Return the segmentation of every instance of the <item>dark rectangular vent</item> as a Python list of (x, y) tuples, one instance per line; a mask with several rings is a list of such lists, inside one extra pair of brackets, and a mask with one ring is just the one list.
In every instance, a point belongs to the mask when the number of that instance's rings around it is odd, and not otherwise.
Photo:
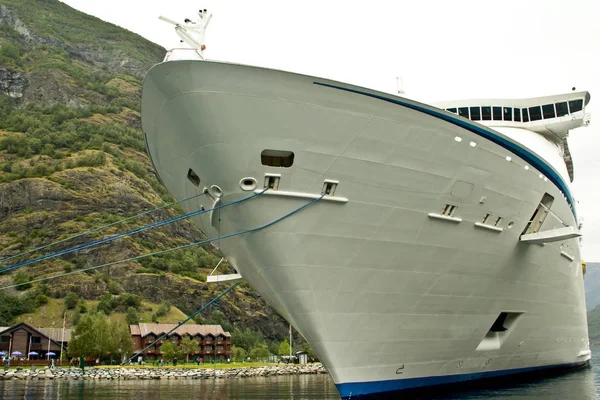
[(446, 204), (445, 204), (441, 212), (441, 215), (453, 217), (457, 207), (456, 205)]
[(261, 153), (261, 161), (262, 165), (274, 167), (279, 167), (288, 168), (293, 165), (294, 157), (294, 153), (290, 151), (272, 150), (263, 150)]
[(490, 213), (486, 213), (482, 221), (483, 224), (486, 224), (488, 221), (491, 215)]

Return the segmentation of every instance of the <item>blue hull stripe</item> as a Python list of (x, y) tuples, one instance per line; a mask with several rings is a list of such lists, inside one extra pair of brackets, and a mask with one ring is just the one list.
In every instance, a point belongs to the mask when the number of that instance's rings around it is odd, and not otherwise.
[(564, 194), (577, 221), (575, 208), (575, 204), (571, 195), (568, 187), (560, 176), (553, 168), (540, 158), (521, 146), (478, 125), (445, 111), (439, 111), (433, 110), (414, 104), (376, 94), (364, 92), (354, 89), (318, 82), (313, 82), (314, 84), (341, 90), (362, 95), (400, 105), (426, 114), (443, 120), (470, 131), (506, 149), (519, 157), (542, 173)]
[(336, 384), (337, 388), (342, 398), (354, 398), (358, 396), (365, 396), (412, 389), (432, 387), (439, 385), (451, 384), (490, 378), (494, 378), (517, 374), (536, 372), (558, 369), (576, 368), (589, 364), (586, 360), (585, 362), (547, 366), (525, 368), (506, 370), (484, 372), (469, 374), (439, 376), (378, 381), (350, 383)]

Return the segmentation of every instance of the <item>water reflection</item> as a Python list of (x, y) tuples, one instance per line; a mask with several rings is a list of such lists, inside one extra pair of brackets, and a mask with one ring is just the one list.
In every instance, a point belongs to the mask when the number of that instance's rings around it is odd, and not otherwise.
[(18, 380), (0, 381), (0, 399), (99, 399), (146, 399), (150, 400), (161, 399), (204, 399), (208, 400), (249, 399), (316, 400), (339, 399), (339, 395), (328, 375), (305, 375), (301, 376), (291, 376), (239, 379), (175, 380), (121, 381), (35, 381), (24, 381)]
[[(233, 379), (181, 380), (116, 381), (48, 381), (44, 380), (28, 381), (15, 380), (7, 381), (0, 381), (0, 399), (84, 399), (88, 400), (109, 399), (149, 399), (196, 399), (225, 400), (258, 399), (303, 400), (340, 400), (336, 389), (328, 375), (304, 375), (258, 378)], [(593, 352), (592, 368), (539, 380), (516, 382), (506, 386), (459, 392), (412, 396), (396, 396), (392, 398), (430, 400), (473, 400), (477, 399), (498, 400), (504, 399), (519, 400), (589, 400), (600, 399), (598, 392), (600, 385), (600, 348)]]

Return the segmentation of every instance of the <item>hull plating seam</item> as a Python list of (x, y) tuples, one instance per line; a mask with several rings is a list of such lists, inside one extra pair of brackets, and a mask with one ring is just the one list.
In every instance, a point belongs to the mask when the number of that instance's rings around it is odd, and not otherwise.
[(439, 112), (405, 102), (398, 100), (349, 88), (342, 87), (319, 82), (313, 82), (314, 84), (322, 86), (350, 92), (381, 100), (403, 106), (443, 120), (450, 123), (470, 131), (481, 137), (485, 138), (515, 154), (548, 177), (549, 180), (556, 185), (566, 198), (577, 221), (577, 217), (573, 199), (567, 186), (556, 172), (546, 163), (538, 157), (520, 146), (504, 138), (494, 134), (490, 131), (479, 126), (453, 116), (445, 111)]

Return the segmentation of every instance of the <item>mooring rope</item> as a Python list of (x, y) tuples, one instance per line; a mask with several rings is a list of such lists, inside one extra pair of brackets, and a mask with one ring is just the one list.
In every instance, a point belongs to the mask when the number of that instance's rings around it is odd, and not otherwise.
[(209, 212), (243, 202), (250, 199), (258, 196), (265, 192), (267, 188), (259, 192), (251, 195), (228, 203), (224, 203), (209, 209), (201, 209), (179, 216), (163, 220), (118, 234), (61, 250), (42, 256), (33, 259), (20, 262), (0, 269), (0, 273), (2, 273), (20, 268), (29, 265), (54, 258), (74, 252), (107, 243), (123, 237), (131, 236), (148, 230), (163, 226)]
[(122, 362), (121, 365), (125, 365), (133, 360), (138, 356), (164, 338), (191, 319), (203, 311), (216, 302), (222, 297), (231, 291), (242, 282), (237, 282), (231, 286), (209, 302), (197, 310), (181, 322), (177, 324), (174, 328), (160, 336), (153, 342), (135, 354), (127, 360)]
[(174, 206), (189, 200), (203, 195), (207, 193), (207, 191), (203, 191), (203, 192), (178, 201), (154, 208), (132, 216), (121, 219), (115, 222), (109, 223), (104, 225), (57, 241), (32, 249), (7, 257), (0, 259), (0, 262), (5, 262), (15, 258), (18, 258), (31, 253), (45, 249), (52, 246), (84, 236), (90, 234), (97, 232), (110, 227), (130, 221), (151, 213)]
[(90, 267), (70, 272), (66, 272), (48, 277), (35, 279), (25, 282), (5, 286), (0, 288), (3, 289), (13, 288), (34, 283), (45, 281), (70, 275), (77, 274), (130, 261), (134, 261), (168, 252), (196, 246), (206, 243), (254, 232), (261, 230), (273, 225), (290, 216), (315, 203), (323, 198), (325, 194), (323, 194), (318, 197), (303, 205), (272, 221), (260, 226), (209, 239), (207, 239), (184, 245), (143, 255), (137, 256), (122, 260), (107, 263), (97, 266)]

